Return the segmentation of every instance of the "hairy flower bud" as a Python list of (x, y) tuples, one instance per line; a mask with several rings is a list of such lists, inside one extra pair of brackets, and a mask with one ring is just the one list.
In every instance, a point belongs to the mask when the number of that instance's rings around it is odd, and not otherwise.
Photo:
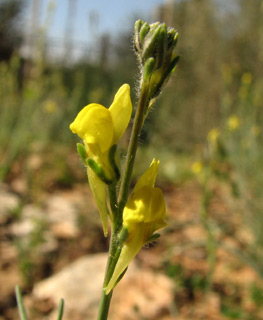
[(135, 23), (134, 36), (134, 45), (142, 70), (142, 80), (147, 83), (149, 87), (149, 94), (148, 96), (149, 100), (153, 99), (159, 95), (163, 86), (168, 80), (170, 76), (173, 72), (179, 60), (179, 57), (176, 52), (176, 46), (178, 39), (178, 34), (176, 30), (172, 28), (167, 28), (166, 24), (158, 22), (149, 25), (148, 23), (139, 20)]

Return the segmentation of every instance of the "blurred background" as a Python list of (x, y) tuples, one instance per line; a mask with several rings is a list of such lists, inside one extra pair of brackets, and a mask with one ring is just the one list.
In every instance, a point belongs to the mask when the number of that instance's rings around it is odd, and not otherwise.
[[(175, 72), (149, 116), (144, 127), (134, 173), (134, 180), (143, 172), (154, 156), (161, 161), (158, 183), (164, 191), (167, 202), (167, 226), (157, 244), (143, 250), (138, 256), (123, 287), (117, 289), (111, 315), (112, 319), (263, 319), (263, 147), (263, 0), (136, 0), (132, 1), (38, 0), (0, 0), (0, 287), (0, 319), (18, 319), (13, 287), (18, 284), (22, 287), (31, 319), (51, 319), (60, 296), (66, 298), (67, 312), (64, 319), (94, 318), (102, 281), (100, 277), (93, 291), (77, 291), (82, 281), (74, 279), (73, 274), (87, 274), (85, 267), (95, 264), (89, 275), (100, 271), (97, 265), (102, 260), (102, 277), (108, 242), (103, 236), (98, 214), (89, 190), (85, 171), (76, 152), (77, 137), (70, 132), (69, 125), (82, 107), (94, 101), (109, 107), (118, 88), (124, 83), (131, 84), (133, 104), (136, 108), (139, 71), (132, 47), (133, 26), (136, 18), (151, 22), (162, 21), (179, 31), (178, 51), (181, 59)], [(129, 131), (121, 143), (121, 153), (124, 160)], [(66, 279), (59, 278), (66, 267), (69, 272)]]

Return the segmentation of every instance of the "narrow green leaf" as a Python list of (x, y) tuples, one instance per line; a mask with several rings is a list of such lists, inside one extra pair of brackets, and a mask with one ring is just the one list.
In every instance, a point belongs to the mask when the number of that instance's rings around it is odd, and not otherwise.
[(64, 308), (64, 300), (62, 299), (61, 298), (58, 310), (58, 316), (57, 320), (62, 320)]
[(25, 308), (24, 306), (23, 299), (20, 287), (18, 286), (16, 286), (15, 291), (17, 303), (19, 311), (19, 315), (21, 320), (28, 320)]

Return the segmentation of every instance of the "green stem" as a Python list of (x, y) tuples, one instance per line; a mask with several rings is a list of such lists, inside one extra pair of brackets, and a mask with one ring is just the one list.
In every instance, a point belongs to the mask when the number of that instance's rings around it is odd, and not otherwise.
[(104, 290), (103, 289), (102, 293), (99, 307), (98, 320), (107, 320), (108, 316), (109, 309), (112, 295), (112, 291), (107, 295), (106, 295)]
[(113, 290), (107, 295), (105, 293), (105, 289), (104, 289), (107, 285), (113, 273), (115, 266), (117, 262), (114, 258), (118, 247), (118, 232), (119, 226), (118, 228), (119, 222), (118, 214), (119, 212), (117, 202), (117, 195), (116, 184), (109, 185), (109, 192), (110, 204), (113, 218), (112, 225), (112, 229), (110, 242), (110, 246), (107, 264), (101, 296), (98, 315), (98, 320), (105, 320), (108, 318), (108, 314)]
[(28, 320), (26, 313), (25, 307), (24, 307), (22, 295), (21, 290), (19, 286), (16, 286), (15, 290), (17, 303), (19, 311), (19, 315), (21, 320)]
[[(117, 189), (115, 182), (114, 184), (109, 185), (109, 195), (111, 211), (112, 212), (113, 224), (112, 226), (116, 228), (116, 232), (118, 232), (122, 223), (122, 219), (118, 208)], [(114, 233), (114, 230), (113, 231)]]
[(107, 285), (110, 279), (111, 275), (112, 272), (113, 274), (112, 268), (114, 271), (113, 264), (113, 258), (115, 254), (116, 248), (117, 250), (116, 242), (115, 237), (116, 239), (116, 234), (112, 232), (111, 237), (110, 243), (110, 247), (107, 264), (102, 291), (100, 300), (98, 316), (97, 320), (107, 320), (113, 289), (107, 296), (105, 293), (105, 289), (104, 289)]
[(149, 87), (143, 83), (141, 88), (141, 92), (136, 112), (133, 125), (130, 142), (128, 148), (127, 156), (124, 171), (119, 194), (119, 210), (122, 216), (123, 209), (127, 201), (129, 192), (130, 183), (134, 165), (135, 159), (138, 143), (143, 125), (146, 111), (148, 107), (149, 102), (148, 97)]

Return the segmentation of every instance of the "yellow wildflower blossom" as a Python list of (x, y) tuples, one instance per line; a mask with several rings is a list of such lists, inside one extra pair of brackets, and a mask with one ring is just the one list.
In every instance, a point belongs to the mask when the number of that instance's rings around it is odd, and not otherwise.
[(230, 116), (227, 123), (228, 127), (231, 131), (234, 131), (238, 129), (240, 125), (240, 121), (239, 117), (235, 116), (237, 115), (234, 115)]
[[(84, 142), (87, 154), (87, 159), (92, 161), (95, 166), (99, 167), (105, 177), (105, 180), (110, 181), (116, 180), (116, 175), (112, 164), (110, 160), (110, 151), (113, 146), (116, 145), (124, 133), (129, 123), (132, 112), (132, 105), (130, 97), (130, 88), (128, 84), (124, 84), (117, 92), (111, 105), (108, 109), (99, 104), (93, 103), (88, 105), (81, 110), (72, 124), (71, 122), (70, 128), (72, 132), (77, 134)], [(95, 171), (88, 166), (88, 176), (91, 188), (100, 213), (103, 225), (104, 233), (107, 236), (108, 228), (107, 208), (105, 184), (98, 176)]]
[(55, 101), (51, 100), (46, 100), (44, 103), (44, 109), (46, 112), (52, 114), (50, 113), (55, 113), (57, 111), (58, 107), (58, 106)]
[(192, 172), (197, 175), (201, 173), (203, 169), (203, 165), (202, 162), (198, 161), (196, 161), (192, 164), (191, 168)]
[(154, 187), (159, 165), (159, 160), (154, 159), (149, 168), (140, 178), (136, 184), (132, 193), (128, 200), (123, 212), (123, 227), (127, 229), (129, 235), (123, 246), (121, 253), (112, 276), (106, 288), (106, 294), (108, 294), (113, 288), (119, 277), (127, 267), (132, 260), (137, 254), (139, 252), (143, 245), (147, 243), (156, 230), (166, 226), (165, 218), (166, 210), (164, 198), (161, 189)]
[(219, 130), (216, 128), (214, 128), (210, 130), (207, 137), (208, 141), (208, 142), (213, 143), (215, 143), (217, 140), (220, 134)]
[(249, 72), (247, 72), (243, 74), (241, 80), (242, 84), (247, 85), (251, 84), (252, 80), (252, 74)]
[(81, 110), (74, 121), (70, 126), (71, 132), (78, 134), (80, 138), (84, 141), (87, 150), (88, 158), (91, 158), (99, 163), (105, 172), (106, 176), (110, 179), (112, 179), (114, 175), (110, 166), (108, 156), (110, 150), (112, 146), (117, 144), (119, 140), (125, 131), (129, 123), (132, 111), (132, 106), (130, 96), (130, 88), (128, 84), (124, 84), (118, 91), (109, 109), (99, 104), (93, 103), (88, 105)]

